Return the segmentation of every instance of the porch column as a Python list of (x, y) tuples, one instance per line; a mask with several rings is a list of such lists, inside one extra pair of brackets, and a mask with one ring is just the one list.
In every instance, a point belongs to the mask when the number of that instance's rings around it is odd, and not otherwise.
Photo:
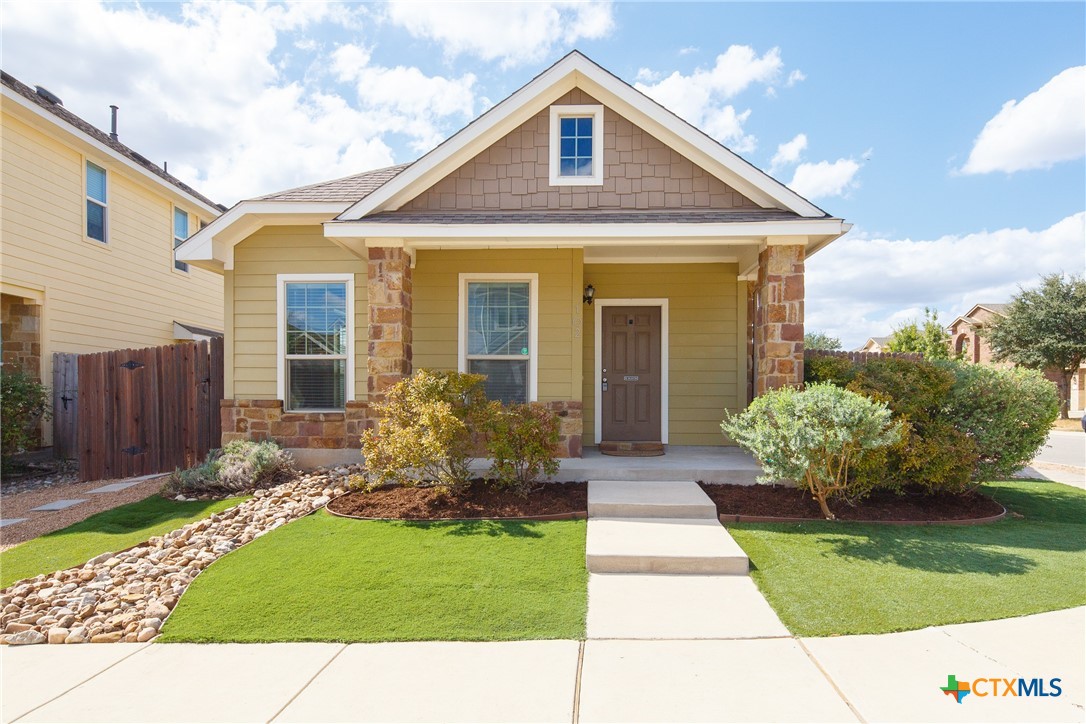
[(754, 326), (755, 380), (754, 391), (757, 396), (772, 389), (803, 384), (804, 289), (804, 268), (805, 248), (804, 244), (783, 244), (771, 242), (759, 255), (758, 279), (754, 288), (755, 320)]
[(370, 400), (379, 395), (412, 372), (412, 275), (410, 255), (402, 248), (368, 248), (368, 330), (367, 366), (368, 376), (367, 389)]

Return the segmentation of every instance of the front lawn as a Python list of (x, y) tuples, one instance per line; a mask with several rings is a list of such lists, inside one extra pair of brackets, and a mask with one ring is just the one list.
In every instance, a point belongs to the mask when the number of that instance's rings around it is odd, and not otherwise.
[(729, 524), (727, 529), (751, 558), (753, 578), (788, 629), (800, 636), (880, 633), (1038, 613), (1086, 604), (1086, 491), (1060, 484), (1016, 481), (984, 485), (983, 491), (1005, 505), (1012, 514), (1002, 522), (973, 526), (942, 525), (914, 526), (819, 522), (798, 524)]
[(161, 641), (216, 642), (324, 641), (363, 642), (435, 640), (485, 641), (530, 639), (583, 639), (587, 602), (587, 576), (585, 565), (585, 520), (537, 522), (458, 522), (420, 523), (349, 520), (320, 511), (261, 538), (216, 562), (194, 581), (163, 628)]
[(120, 551), (240, 503), (245, 498), (235, 498), (219, 501), (202, 501), (182, 502), (166, 499), (156, 495), (140, 501), (95, 514), (80, 522), (21, 544), (0, 553), (0, 589), (22, 579), (77, 566), (103, 553)]

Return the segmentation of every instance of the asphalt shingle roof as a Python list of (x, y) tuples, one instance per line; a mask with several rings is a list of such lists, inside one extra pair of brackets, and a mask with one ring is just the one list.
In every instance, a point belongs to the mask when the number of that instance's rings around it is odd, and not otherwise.
[(255, 200), (274, 201), (347, 202), (352, 203), (360, 200), (400, 173), (412, 164), (401, 164), (395, 166), (369, 171), (338, 179), (307, 185), (259, 197)]

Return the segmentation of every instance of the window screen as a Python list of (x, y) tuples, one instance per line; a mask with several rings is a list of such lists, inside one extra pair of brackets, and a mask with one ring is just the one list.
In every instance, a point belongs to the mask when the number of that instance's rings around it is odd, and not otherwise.
[(287, 407), (292, 410), (316, 410), (341, 409), (345, 407), (348, 339), (347, 293), (346, 282), (286, 282), (285, 287), (286, 322), (285, 339)]
[(86, 233), (88, 237), (102, 242), (106, 241), (107, 178), (104, 169), (88, 161), (86, 165)]
[(487, 375), (486, 394), (491, 399), (507, 402), (524, 402), (528, 401), (530, 345), (530, 282), (467, 282), (467, 306), (466, 353), (468, 372)]

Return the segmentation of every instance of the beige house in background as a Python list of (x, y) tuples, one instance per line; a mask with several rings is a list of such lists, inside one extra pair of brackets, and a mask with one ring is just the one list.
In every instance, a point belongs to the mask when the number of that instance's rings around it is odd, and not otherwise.
[(161, 345), (219, 334), (223, 328), (223, 284), (221, 275), (174, 260), (174, 247), (224, 210), (117, 140), (68, 111), (57, 97), (42, 88), (31, 88), (2, 72), (0, 112), (0, 246), (0, 292), (3, 365), (23, 368), (50, 385), (53, 352), (84, 353)]
[(574, 51), (416, 162), (243, 201), (182, 245), (178, 258), (224, 275), (226, 309), (224, 439), (272, 438), (313, 462), (357, 457), (358, 433), (369, 422), (368, 401), (417, 367), (486, 373), (488, 394), (497, 400), (543, 402), (563, 417), (563, 455), (580, 457), (583, 446), (725, 445), (719, 426), (725, 410), (741, 410), (755, 392), (803, 381), (804, 259), (845, 233), (849, 225), (821, 210), (582, 55)]
[(886, 346), (889, 342), (892, 336), (869, 337), (865, 343), (854, 351), (858, 352), (877, 353), (881, 353), (887, 351)]

